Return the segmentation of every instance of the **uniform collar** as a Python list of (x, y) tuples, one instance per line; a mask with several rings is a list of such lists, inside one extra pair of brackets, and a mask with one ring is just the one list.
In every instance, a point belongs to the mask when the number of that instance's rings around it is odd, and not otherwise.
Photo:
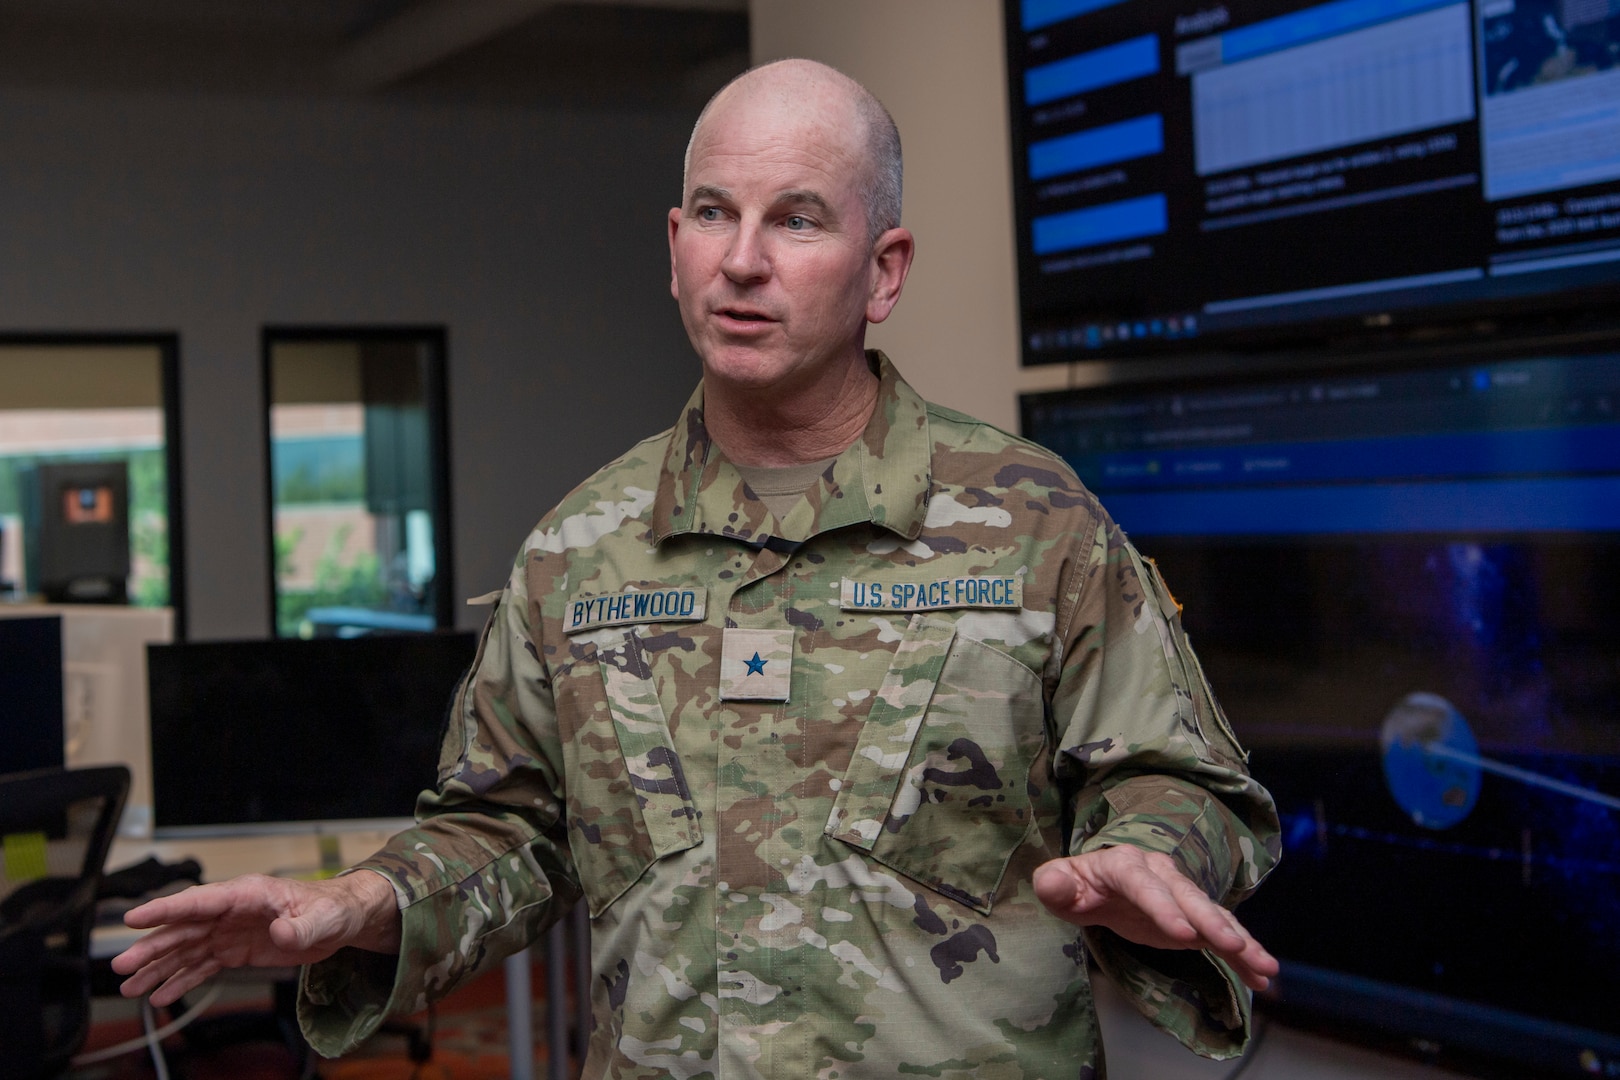
[(739, 472), (710, 437), (703, 418), (703, 388), (701, 383), (688, 401), (670, 436), (653, 509), (653, 525), (656, 542), (687, 533), (729, 537), (759, 548), (775, 541), (797, 544), (821, 532), (868, 520), (912, 541), (920, 535), (925, 520), (931, 480), (927, 404), (901, 377), (882, 351), (867, 350), (867, 358), (880, 380), (876, 405), (862, 435), (838, 456), (801, 505), (778, 523), (759, 500), (751, 497)]

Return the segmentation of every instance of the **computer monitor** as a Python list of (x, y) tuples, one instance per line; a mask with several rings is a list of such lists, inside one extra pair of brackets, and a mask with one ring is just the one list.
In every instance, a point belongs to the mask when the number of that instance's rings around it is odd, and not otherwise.
[(160, 838), (398, 827), (411, 819), (417, 794), (435, 784), (439, 748), (453, 694), (475, 655), (476, 634), (440, 630), (434, 633), (150, 645), (148, 651), (154, 837)]
[(0, 774), (44, 768), (61, 768), (65, 763), (63, 653), (61, 618), (40, 614), (32, 617), (0, 618)]
[(1620, 1076), (1620, 1015), (1609, 992), (1620, 964), (1620, 358), (1620, 340), (1611, 339), (1389, 356), (1331, 367), (1299, 357), (1292, 368), (1175, 383), (1120, 384), (1024, 397), (1023, 432), (1064, 456), (1166, 578), (1217, 696), (1252, 755), (1251, 770), (1276, 795), (1284, 829), (1281, 865), (1238, 914), (1283, 963), (1264, 1008), (1491, 1075)]

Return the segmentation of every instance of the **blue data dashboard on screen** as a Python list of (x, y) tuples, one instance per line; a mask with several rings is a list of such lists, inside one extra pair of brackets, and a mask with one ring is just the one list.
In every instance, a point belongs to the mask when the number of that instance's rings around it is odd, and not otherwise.
[(1478, 318), (1517, 317), (1529, 308), (1575, 304), (1575, 291), (1615, 299), (1620, 276), (1620, 5), (1598, 0), (1026, 0), (1007, 4), (1007, 54), (1023, 358), (1031, 364), (1204, 346), (1244, 348), (1358, 332)]
[(1344, 374), (1325, 373), (1196, 388), (1100, 391), (1076, 400), (1061, 394), (1025, 402), (1025, 432), (1062, 454), (1132, 536), (1435, 533), (1620, 530), (1620, 355), (1601, 354)]
[(1024, 397), (1023, 433), (1062, 455), (1166, 580), (1217, 696), (1278, 806), (1283, 828), (1282, 864), (1239, 914), (1285, 965), (1274, 1000), (1323, 1022), (1359, 1024), (1356, 1037), (1400, 1038), (1496, 1067), (1485, 1075), (1620, 1075), (1620, 1020), (1607, 993), (1620, 966), (1620, 366), (1620, 345), (1383, 359), (1176, 383), (1119, 384)]

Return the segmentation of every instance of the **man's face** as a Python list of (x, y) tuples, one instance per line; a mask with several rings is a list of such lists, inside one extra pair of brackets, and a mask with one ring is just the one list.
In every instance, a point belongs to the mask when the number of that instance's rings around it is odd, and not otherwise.
[(702, 358), (706, 378), (724, 380), (745, 388), (787, 390), (806, 387), (842, 359), (860, 355), (868, 314), (888, 315), (867, 310), (878, 274), (858, 185), (865, 166), (858, 126), (849, 109), (817, 108), (812, 100), (789, 104), (755, 100), (718, 103), (693, 143), (683, 206), (669, 213), (673, 292), (691, 341)]

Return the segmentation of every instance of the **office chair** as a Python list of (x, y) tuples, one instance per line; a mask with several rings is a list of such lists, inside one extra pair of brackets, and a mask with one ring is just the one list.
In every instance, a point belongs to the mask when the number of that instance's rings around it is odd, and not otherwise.
[(91, 996), (89, 950), (99, 886), (109, 848), (129, 790), (131, 772), (123, 765), (70, 769), (46, 769), (0, 775), (0, 1047), (4, 1047), (6, 1074), (27, 1078), (46, 1077), (62, 1072), (89, 1033)]

